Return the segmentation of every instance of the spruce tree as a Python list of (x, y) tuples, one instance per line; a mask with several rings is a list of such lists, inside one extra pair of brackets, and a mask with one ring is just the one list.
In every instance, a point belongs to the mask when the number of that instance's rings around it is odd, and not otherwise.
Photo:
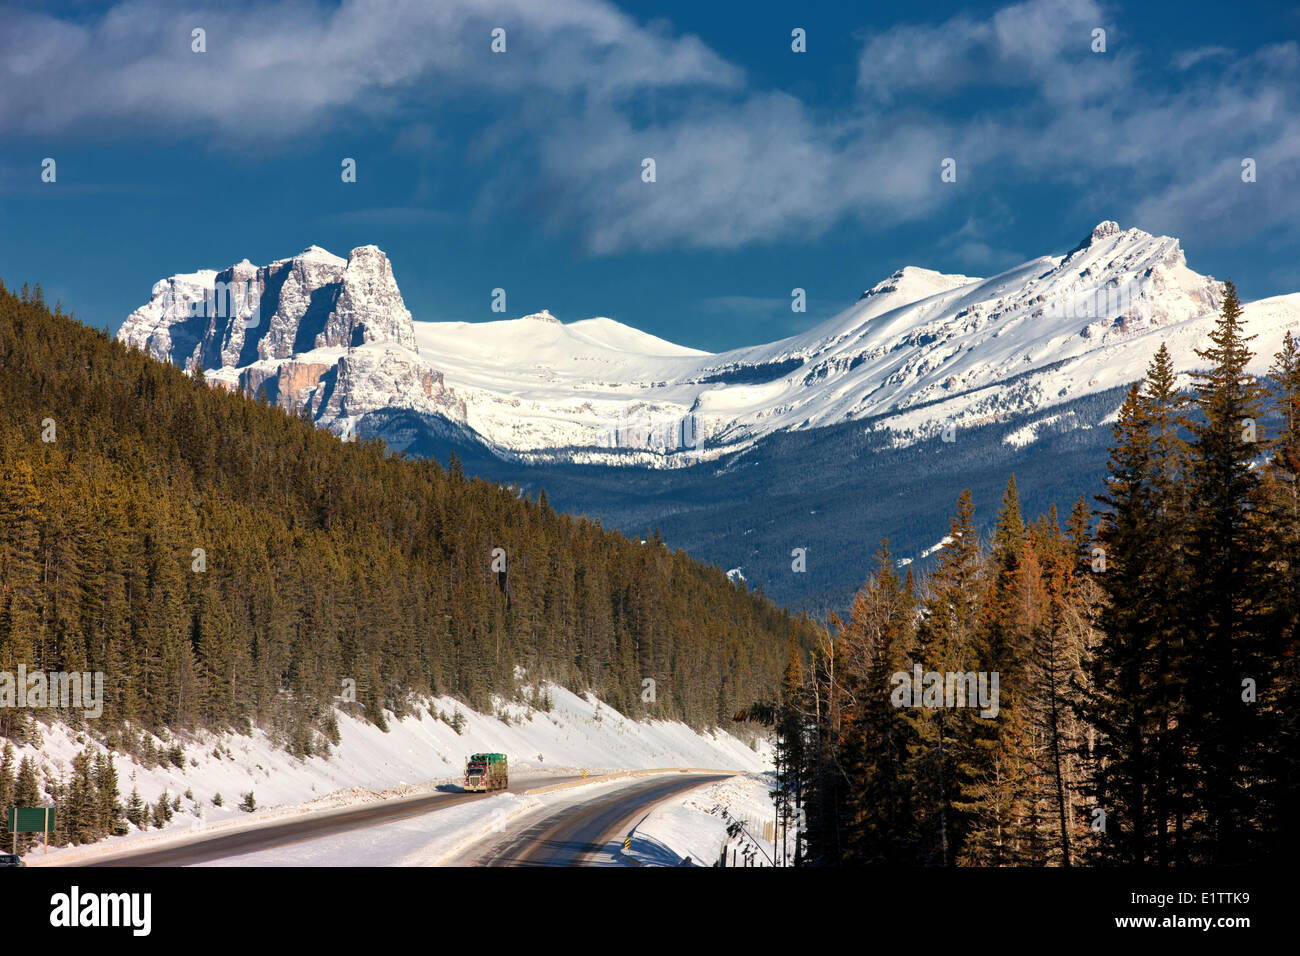
[(1150, 774), (1148, 695), (1143, 692), (1143, 677), (1153, 649), (1147, 619), (1150, 555), (1144, 534), (1152, 511), (1149, 481), (1151, 440), (1141, 398), (1141, 382), (1130, 387), (1114, 427), (1115, 445), (1111, 448), (1106, 492), (1097, 498), (1109, 509), (1097, 536), (1106, 568), (1098, 578), (1107, 599), (1099, 619), (1102, 637), (1087, 656), (1088, 686), (1081, 708), (1096, 737), (1083, 755), (1090, 772), (1086, 793), (1088, 810), (1098, 838), (1090, 847), (1090, 855), (1104, 862), (1141, 863), (1148, 862)]
[[(915, 810), (917, 821), (918, 862), (953, 865), (958, 861), (970, 824), (970, 815), (963, 802), (986, 763), (978, 751), (977, 732), (970, 709), (907, 708), (906, 715), (912, 727), (908, 773), (919, 793)], [(976, 638), (985, 579), (981, 550), (974, 524), (974, 508), (969, 490), (962, 491), (936, 566), (926, 583), (926, 594), (918, 627), (915, 662), (925, 671), (952, 672), (976, 669)]]
[(802, 807), (802, 783), (807, 770), (806, 707), (803, 664), (798, 644), (791, 640), (787, 652), (787, 662), (783, 679), (776, 723), (776, 748), (775, 759), (777, 778), (777, 789), (774, 794), (777, 810), (778, 825), (784, 828)]
[(1187, 617), (1182, 613), (1193, 577), (1187, 554), (1188, 506), (1187, 492), (1188, 448), (1182, 434), (1181, 397), (1168, 348), (1162, 343), (1148, 368), (1141, 398), (1143, 419), (1151, 440), (1147, 464), (1150, 495), (1146, 534), (1150, 551), (1146, 564), (1146, 627), (1152, 646), (1152, 656), (1142, 691), (1147, 697), (1154, 724), (1149, 733), (1153, 762), (1151, 819), (1153, 823), (1153, 860), (1158, 865), (1168, 865), (1180, 860), (1187, 794), (1191, 784), (1185, 765), (1186, 702), (1185, 695), (1188, 665)]
[(1274, 696), (1275, 636), (1268, 631), (1271, 609), (1265, 549), (1262, 545), (1260, 479), (1254, 464), (1262, 449), (1260, 436), (1264, 390), (1246, 370), (1252, 354), (1242, 327), (1242, 312), (1233, 283), (1227, 282), (1222, 308), (1207, 349), (1197, 351), (1210, 370), (1195, 375), (1188, 481), (1192, 503), (1187, 547), (1189, 562), (1197, 574), (1195, 601), (1186, 606), (1188, 657), (1194, 664), (1187, 673), (1188, 747), (1197, 775), (1195, 833), (1200, 856), (1209, 863), (1232, 864), (1250, 860), (1256, 839), (1250, 831), (1259, 822), (1265, 706)]
[(1032, 799), (1031, 751), (1033, 746), (1023, 704), (1026, 693), (1026, 664), (1046, 606), (1037, 559), (1029, 545), (1014, 474), (1005, 489), (988, 557), (989, 581), (967, 663), (954, 669), (999, 676), (999, 708), (996, 718), (977, 716), (974, 709), (956, 711), (952, 719), (966, 728), (964, 748), (968, 770), (958, 807), (969, 816), (971, 832), (961, 858), (965, 862), (989, 865), (1021, 863), (1025, 833), (1018, 831), (1017, 823), (1026, 821)]
[(908, 673), (914, 639), (915, 597), (899, 580), (886, 541), (877, 552), (875, 571), (855, 597), (849, 620), (840, 633), (837, 645), (846, 716), (829, 781), (836, 785), (847, 779), (848, 791), (841, 810), (845, 831), (844, 860), (856, 864), (896, 864), (912, 862), (912, 789), (905, 771), (912, 731), (903, 711), (891, 701), (894, 673)]
[(16, 772), (17, 766), (16, 754), (12, 742), (6, 740), (0, 756), (0, 852), (7, 852), (6, 848), (13, 846), (11, 836), (8, 830), (8, 810), (15, 805)]
[(1276, 859), (1288, 859), (1300, 850), (1300, 823), (1294, 810), (1295, 794), (1300, 792), (1300, 347), (1289, 329), (1270, 368), (1274, 410), (1281, 425), (1264, 476), (1263, 490), (1267, 509), (1269, 568), (1272, 574), (1271, 592), (1275, 601), (1272, 630), (1277, 634), (1278, 686), (1272, 704), (1268, 734), (1271, 744), (1267, 758), (1265, 797), (1267, 805), (1263, 826)]
[[(44, 804), (42, 791), (38, 781), (35, 764), (25, 755), (20, 762), (13, 792), (13, 806), (18, 807), (38, 807)], [(20, 834), (17, 841), (20, 854), (26, 848), (34, 844), (36, 838), (29, 834)]]
[(142, 829), (146, 828), (147, 822), (147, 808), (139, 793), (137, 788), (133, 787), (125, 809), (125, 817), (128, 822)]

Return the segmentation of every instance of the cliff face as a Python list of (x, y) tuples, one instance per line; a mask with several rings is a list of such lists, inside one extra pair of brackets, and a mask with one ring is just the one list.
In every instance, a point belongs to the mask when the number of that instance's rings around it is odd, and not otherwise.
[(120, 329), (118, 338), (157, 357), (188, 367), (196, 362), (206, 369), (241, 368), (257, 361), (289, 359), (314, 349), (357, 346), (371, 342), (392, 342), (417, 353), (411, 314), (405, 306), (386, 255), (374, 245), (355, 248), (346, 260), (314, 246), (294, 257), (257, 268), (246, 260), (219, 272), (210, 270), (174, 276), (154, 284), (150, 302), (131, 314)]
[(318, 423), (341, 432), (349, 427), (346, 421), (381, 408), (404, 407), (464, 420), (464, 403), (447, 390), (441, 373), (423, 362), (415, 339), (412, 316), (403, 301), (387, 256), (376, 246), (357, 247), (344, 259), (314, 245), (297, 256), (259, 267), (245, 260), (222, 271), (209, 270), (174, 276), (154, 284), (150, 302), (131, 314), (118, 332), (119, 339), (158, 358), (190, 368), (202, 367), (209, 382), (264, 397), (288, 410), (307, 408)]

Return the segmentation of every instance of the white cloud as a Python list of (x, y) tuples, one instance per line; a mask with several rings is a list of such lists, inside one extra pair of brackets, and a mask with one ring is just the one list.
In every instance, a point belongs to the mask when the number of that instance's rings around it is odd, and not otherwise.
[[(586, 222), (590, 248), (598, 252), (674, 244), (727, 247), (764, 239), (819, 233), (847, 211), (895, 222), (904, 204), (918, 212), (936, 203), (939, 162), (947, 143), (940, 129), (905, 126), (873, 132), (858, 124), (833, 125), (815, 120), (801, 102), (783, 93), (755, 94), (739, 103), (701, 106), (678, 113), (670, 121), (638, 126), (619, 113), (583, 114), (542, 134), (542, 163), (560, 194), (555, 204), (561, 223)], [(655, 159), (657, 181), (642, 182), (641, 161), (647, 157)]]
[[(740, 83), (742, 73), (693, 37), (672, 37), (664, 29), (644, 27), (603, 0), (439, 0), (435, 3), (394, 0), (345, 0), (338, 7), (302, 0), (270, 4), (240, 0), (201, 11), (187, 11), (163, 0), (123, 0), (98, 19), (83, 24), (16, 10), (4, 11), (5, 28), (0, 37), (0, 131), (41, 133), (61, 130), (110, 131), (125, 122), (140, 128), (227, 137), (241, 144), (258, 136), (304, 134), (337, 111), (386, 116), (420, 101), (432, 104), (472, 92), (576, 94), (597, 99), (616, 99), (634, 92), (688, 84), (725, 87)], [(490, 52), (491, 29), (506, 29), (507, 53)], [(191, 51), (191, 29), (206, 30), (206, 53)]]
[[(443, 0), (345, 0), (339, 7), (299, 0), (273, 6), (240, 0), (200, 13), (179, 11), (161, 0), (124, 0), (97, 19), (72, 23), (33, 13), (6, 12), (0, 40), (0, 135), (134, 135), (231, 148), (275, 148), (365, 125), (414, 124), (396, 146), (406, 151), (453, 150), (485, 172), (479, 211), (521, 206), (596, 253), (667, 247), (722, 248), (818, 236), (848, 218), (882, 227), (927, 217), (954, 204), (993, 207), (1028, 183), (1056, 185), (1091, 197), (1113, 217), (1161, 232), (1274, 227), (1294, 232), (1300, 219), (1300, 66), (1296, 43), (1277, 44), (1240, 57), (1212, 46), (1185, 52), (1170, 66), (1144, 66), (1135, 40), (1125, 37), (1115, 11), (1094, 0), (1026, 0), (982, 17), (962, 15), (935, 24), (894, 26), (866, 41), (858, 63), (856, 99), (835, 112), (767, 88), (697, 38), (639, 22), (605, 0)], [(949, 246), (962, 261), (990, 269), (1012, 254), (988, 231)], [(468, 140), (437, 126), (445, 109), (474, 116)], [(1260, 180), (1244, 193), (1234, 169), (1244, 155), (1259, 160)], [(939, 163), (945, 156), (958, 159), (959, 185), (940, 184)], [(508, 53), (490, 53), (490, 29), (507, 29)], [(206, 28), (208, 53), (190, 53), (190, 29)], [(1108, 52), (1091, 53), (1091, 30), (1108, 30)], [(415, 194), (420, 206), (434, 200), (427, 169)], [(657, 183), (641, 182), (641, 159), (656, 159)]]
[(1190, 69), (1198, 64), (1208, 60), (1219, 59), (1232, 56), (1233, 52), (1230, 48), (1213, 45), (1180, 52), (1174, 56), (1173, 63), (1176, 69), (1181, 70)]
[[(969, 87), (1038, 87), (1043, 96), (1069, 98), (1097, 89), (1097, 75), (1080, 74), (1076, 68), (1091, 56), (1092, 29), (1107, 26), (1101, 7), (1092, 0), (1030, 0), (1001, 9), (987, 19), (977, 20), (963, 14), (936, 25), (900, 25), (877, 34), (863, 47), (858, 64), (858, 87), (870, 100), (886, 104), (908, 93), (955, 93)], [(1112, 74), (1103, 86), (1121, 79)], [(1126, 62), (1112, 53), (1110, 62)]]

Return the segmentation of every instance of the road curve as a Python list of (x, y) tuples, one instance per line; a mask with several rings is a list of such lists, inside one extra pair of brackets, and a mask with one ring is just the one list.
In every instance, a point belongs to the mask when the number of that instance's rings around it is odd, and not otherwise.
[(729, 778), (728, 774), (706, 775), (689, 774), (670, 778), (655, 778), (547, 815), (479, 858), (479, 866), (581, 866), (611, 840), (623, 835), (650, 806), (677, 793)]
[[(212, 837), (178, 845), (135, 851), (87, 862), (79, 865), (99, 867), (186, 866), (278, 847), (388, 823), (448, 808), (469, 801), (483, 799), (491, 794), (450, 792), (400, 801), (387, 801), (354, 809), (296, 819)], [(583, 779), (579, 777), (516, 778), (507, 789), (519, 793), (542, 783), (555, 783)]]

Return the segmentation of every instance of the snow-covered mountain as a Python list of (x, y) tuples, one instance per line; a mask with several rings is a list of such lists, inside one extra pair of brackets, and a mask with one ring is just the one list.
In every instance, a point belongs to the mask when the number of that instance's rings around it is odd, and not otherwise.
[[(158, 281), (150, 301), (125, 320), (118, 338), (185, 367), (201, 366), (209, 381), (258, 393), (287, 407), (307, 407), (318, 424), (342, 434), (369, 413), (400, 408), (474, 435), (501, 456), (520, 460), (677, 466), (741, 450), (770, 434), (864, 420), (903, 446), (937, 433), (947, 424), (978, 425), (1063, 404), (1137, 379), (1163, 340), (1182, 370), (1194, 368), (1221, 301), (1221, 283), (1190, 270), (1178, 242), (1106, 221), (1065, 256), (1043, 256), (987, 279), (905, 267), (872, 287), (842, 313), (803, 333), (779, 342), (714, 354), (679, 346), (604, 317), (563, 323), (545, 311), (518, 319), (487, 322), (416, 322), (405, 307), (385, 253), (373, 246), (355, 248), (345, 260), (316, 247), (259, 269), (246, 260), (221, 272), (207, 270)], [(1286, 329), (1300, 330), (1300, 293), (1249, 303), (1245, 313), (1262, 373)], [(406, 431), (383, 436), (402, 448)]]
[(464, 420), (466, 408), (444, 385), (442, 376), (420, 356), (414, 337), (412, 316), (404, 304), (386, 255), (375, 246), (359, 246), (345, 260), (314, 245), (297, 256), (257, 268), (246, 260), (223, 271), (204, 270), (159, 281), (154, 285), (150, 302), (131, 314), (118, 331), (119, 340), (189, 369), (201, 368), (208, 382), (265, 396), (287, 408), (308, 408), (316, 422), (344, 434), (361, 415), (385, 407), (402, 407)]

